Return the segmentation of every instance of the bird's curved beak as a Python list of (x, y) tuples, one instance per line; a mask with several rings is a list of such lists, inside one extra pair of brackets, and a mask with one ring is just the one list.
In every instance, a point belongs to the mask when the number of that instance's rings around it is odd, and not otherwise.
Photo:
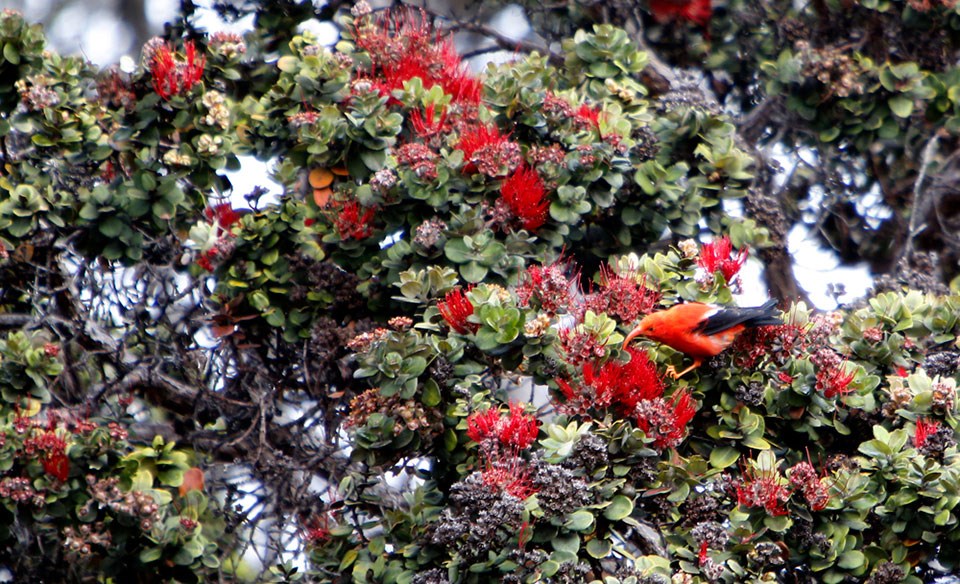
[(636, 338), (639, 336), (642, 336), (642, 330), (640, 326), (638, 326), (631, 331), (626, 337), (623, 343), (622, 349), (626, 349), (629, 344)]

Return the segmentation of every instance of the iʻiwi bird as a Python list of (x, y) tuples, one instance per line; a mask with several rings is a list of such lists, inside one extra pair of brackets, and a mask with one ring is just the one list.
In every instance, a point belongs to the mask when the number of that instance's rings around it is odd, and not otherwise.
[(625, 337), (624, 348), (637, 337), (642, 336), (666, 345), (693, 358), (693, 364), (679, 373), (670, 365), (666, 373), (676, 379), (701, 365), (705, 359), (717, 355), (731, 345), (738, 335), (748, 328), (782, 324), (776, 305), (777, 300), (770, 300), (761, 306), (744, 308), (718, 306), (695, 302), (681, 304), (648, 315)]

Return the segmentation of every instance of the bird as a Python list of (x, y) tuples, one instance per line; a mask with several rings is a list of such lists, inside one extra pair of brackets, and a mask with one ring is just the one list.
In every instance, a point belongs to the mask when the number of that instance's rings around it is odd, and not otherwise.
[(682, 303), (665, 310), (658, 311), (645, 316), (627, 336), (623, 344), (624, 349), (637, 337), (642, 336), (671, 347), (693, 358), (693, 364), (678, 373), (673, 365), (667, 367), (667, 374), (675, 379), (702, 365), (705, 359), (719, 354), (732, 344), (738, 335), (748, 328), (783, 324), (776, 306), (777, 300), (770, 300), (759, 307), (727, 307), (695, 302)]

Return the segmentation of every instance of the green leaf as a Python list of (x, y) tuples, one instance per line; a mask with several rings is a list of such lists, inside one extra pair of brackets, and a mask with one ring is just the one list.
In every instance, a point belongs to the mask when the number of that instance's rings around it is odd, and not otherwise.
[(611, 501), (610, 505), (605, 508), (603, 513), (604, 517), (613, 521), (619, 521), (627, 517), (633, 512), (634, 506), (632, 499), (623, 495), (616, 495)]
[(850, 550), (841, 555), (837, 563), (838, 566), (847, 570), (855, 570), (862, 567), (866, 561), (866, 557), (862, 552), (855, 550)]
[(569, 515), (564, 525), (564, 526), (573, 531), (585, 532), (590, 530), (594, 522), (594, 518), (593, 514), (585, 510), (578, 510)]
[(761, 450), (765, 451), (770, 449), (770, 444), (764, 439), (760, 437), (751, 435), (743, 439), (742, 443), (746, 446), (753, 449), (757, 450)]
[(359, 554), (358, 550), (354, 548), (346, 551), (343, 555), (339, 568), (340, 571), (343, 572), (355, 562)]
[(612, 549), (612, 544), (609, 540), (600, 538), (594, 538), (587, 543), (586, 550), (589, 555), (594, 558), (602, 559), (608, 556)]
[(425, 382), (423, 393), (421, 397), (421, 401), (425, 406), (434, 407), (440, 404), (441, 400), (441, 395), (440, 390), (437, 384), (433, 379), (430, 379)]
[(724, 469), (734, 464), (739, 459), (740, 453), (735, 449), (731, 447), (721, 447), (717, 448), (714, 448), (710, 454), (709, 461), (712, 467), (718, 469)]
[(580, 538), (575, 532), (567, 535), (559, 535), (553, 538), (552, 541), (553, 548), (558, 551), (567, 552), (575, 555), (579, 552), (580, 546)]
[(159, 546), (145, 548), (139, 553), (139, 561), (145, 564), (157, 561), (163, 556), (163, 548)]
[(888, 100), (888, 105), (893, 113), (898, 117), (902, 118), (906, 118), (910, 116), (913, 110), (914, 104), (912, 99), (901, 95), (898, 95)]
[(281, 57), (277, 61), (277, 68), (286, 73), (292, 73), (297, 71), (299, 67), (299, 60), (295, 57), (290, 55)]
[(18, 65), (20, 62), (20, 54), (16, 45), (12, 42), (9, 42), (4, 45), (3, 50), (3, 55), (5, 59), (9, 62), (14, 65)]

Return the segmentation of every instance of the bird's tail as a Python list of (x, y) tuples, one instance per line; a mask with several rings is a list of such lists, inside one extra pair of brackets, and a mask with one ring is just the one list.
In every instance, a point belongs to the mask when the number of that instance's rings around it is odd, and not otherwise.
[(754, 327), (783, 324), (776, 306), (778, 300), (772, 299), (758, 307), (727, 307), (706, 319), (699, 328), (699, 332), (706, 335), (716, 334), (738, 325), (746, 327)]
[(748, 327), (752, 327), (772, 325), (780, 325), (784, 323), (780, 317), (780, 311), (777, 307), (778, 301), (775, 299), (771, 299), (759, 307), (742, 309), (745, 311), (749, 311), (752, 315), (742, 323)]

